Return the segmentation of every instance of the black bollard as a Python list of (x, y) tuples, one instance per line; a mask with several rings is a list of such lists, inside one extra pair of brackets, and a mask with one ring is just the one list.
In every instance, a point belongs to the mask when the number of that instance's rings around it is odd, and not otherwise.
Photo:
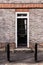
[(37, 43), (35, 43), (35, 62), (37, 62)]
[(7, 60), (10, 61), (10, 47), (8, 43), (7, 46)]

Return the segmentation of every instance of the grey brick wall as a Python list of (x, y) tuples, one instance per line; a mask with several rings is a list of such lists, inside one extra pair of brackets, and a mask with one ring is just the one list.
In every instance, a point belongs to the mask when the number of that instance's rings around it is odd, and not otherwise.
[(13, 42), (15, 41), (14, 35), (15, 29), (14, 31), (15, 27), (15, 24), (14, 26), (15, 20), (15, 10), (14, 9), (10, 10), (12, 9), (0, 9), (0, 42), (4, 42), (2, 43), (6, 42), (10, 42), (8, 41)]
[(0, 3), (43, 3), (43, 0), (0, 0)]
[[(0, 42), (4, 42), (2, 43), (7, 42), (12, 42), (10, 43), (15, 42), (15, 9), (0, 9)], [(29, 34), (30, 42), (35, 43), (35, 42), (42, 43), (43, 41), (43, 9), (30, 9), (29, 12), (30, 10), (29, 15)]]
[(30, 26), (30, 42), (34, 42), (32, 43), (38, 42), (39, 43), (43, 43), (43, 9), (30, 9), (30, 14), (29, 18)]

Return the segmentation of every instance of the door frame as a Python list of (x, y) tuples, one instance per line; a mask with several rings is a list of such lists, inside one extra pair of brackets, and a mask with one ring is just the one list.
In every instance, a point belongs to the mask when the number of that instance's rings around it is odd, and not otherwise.
[[(15, 12), (15, 39), (16, 49), (18, 47), (17, 44), (17, 18), (27, 18), (27, 46), (29, 49), (29, 12)], [(27, 14), (27, 16), (24, 16), (18, 17), (17, 14)]]

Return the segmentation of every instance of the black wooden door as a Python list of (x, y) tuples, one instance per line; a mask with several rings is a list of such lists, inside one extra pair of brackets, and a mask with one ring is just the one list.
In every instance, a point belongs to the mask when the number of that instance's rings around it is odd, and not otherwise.
[(25, 18), (20, 18), (22, 19), (18, 18), (17, 21), (17, 41), (18, 47), (23, 47), (27, 46), (27, 19)]

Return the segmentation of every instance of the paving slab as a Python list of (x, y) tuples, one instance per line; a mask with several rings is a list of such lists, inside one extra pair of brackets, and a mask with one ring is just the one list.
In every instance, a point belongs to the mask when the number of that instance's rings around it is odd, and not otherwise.
[(42, 51), (38, 51), (38, 62), (35, 62), (34, 57), (34, 52), (28, 51), (22, 51), (14, 52), (10, 52), (10, 62), (7, 61), (7, 53), (5, 52), (0, 51), (0, 65), (43, 65), (43, 52)]

